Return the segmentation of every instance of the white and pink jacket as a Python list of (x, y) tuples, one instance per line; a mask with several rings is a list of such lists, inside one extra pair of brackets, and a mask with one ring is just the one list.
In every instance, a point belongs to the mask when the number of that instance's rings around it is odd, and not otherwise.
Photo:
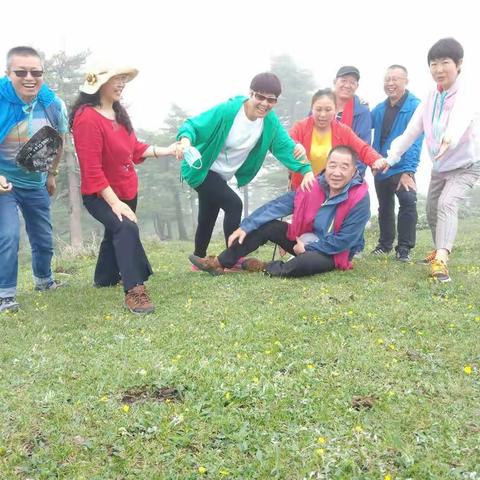
[[(480, 161), (475, 147), (474, 126), (475, 113), (474, 104), (475, 99), (467, 94), (466, 90), (458, 79), (451, 88), (445, 91), (434, 90), (429, 93), (426, 99), (419, 104), (404, 133), (394, 140), (388, 153), (387, 161), (391, 166), (397, 163), (403, 154), (417, 138), (420, 134), (424, 133), (426, 146), (433, 163), (433, 170), (440, 172), (450, 171), (455, 169), (467, 167), (476, 162)], [(434, 160), (443, 139), (450, 140), (449, 148), (438, 161)]]

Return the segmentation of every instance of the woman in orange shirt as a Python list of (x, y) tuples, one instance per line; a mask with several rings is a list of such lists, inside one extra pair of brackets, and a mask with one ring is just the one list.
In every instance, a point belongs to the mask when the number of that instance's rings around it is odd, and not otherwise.
[[(305, 149), (305, 153), (312, 166), (313, 174), (317, 175), (324, 170), (328, 154), (333, 147), (340, 145), (347, 145), (355, 151), (358, 157), (357, 164), (359, 160), (369, 166), (382, 156), (356, 135), (351, 128), (335, 120), (336, 108), (335, 93), (329, 88), (319, 90), (313, 95), (311, 105), (312, 115), (294, 124), (289, 133), (291, 137), (296, 143), (300, 143)], [(291, 187), (293, 191), (301, 184), (302, 176), (291, 171)]]

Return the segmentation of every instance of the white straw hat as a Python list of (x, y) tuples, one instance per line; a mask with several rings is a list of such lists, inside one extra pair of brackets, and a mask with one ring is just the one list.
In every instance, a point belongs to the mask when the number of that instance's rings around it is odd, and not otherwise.
[(85, 76), (85, 82), (80, 86), (79, 90), (87, 94), (95, 94), (99, 89), (103, 85), (114, 76), (121, 75), (127, 75), (126, 83), (130, 81), (137, 76), (138, 70), (131, 67), (125, 67), (115, 68), (103, 66), (96, 68), (92, 68), (88, 70)]

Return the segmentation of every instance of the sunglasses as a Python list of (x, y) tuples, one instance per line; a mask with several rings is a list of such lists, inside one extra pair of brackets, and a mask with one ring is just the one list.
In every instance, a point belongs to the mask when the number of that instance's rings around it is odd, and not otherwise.
[(261, 94), (257, 92), (253, 92), (256, 100), (260, 101), (261, 102), (266, 100), (270, 105), (272, 105), (276, 104), (278, 100), (277, 97), (268, 97)]
[(42, 77), (44, 72), (42, 71), (44, 70), (14, 70), (13, 72), (17, 77), (22, 78), (26, 78), (29, 73), (30, 73), (32, 77), (37, 78)]

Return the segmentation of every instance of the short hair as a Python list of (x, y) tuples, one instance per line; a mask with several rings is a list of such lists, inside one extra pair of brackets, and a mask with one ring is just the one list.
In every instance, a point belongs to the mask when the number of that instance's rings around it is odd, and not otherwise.
[(357, 154), (350, 146), (346, 145), (337, 145), (331, 149), (327, 157), (327, 161), (331, 158), (332, 154), (336, 152), (344, 154), (347, 154), (351, 156), (352, 166), (356, 166), (358, 159)]
[(32, 56), (36, 57), (41, 60), (42, 60), (40, 55), (37, 50), (32, 47), (26, 46), (16, 46), (18, 47), (14, 47), (9, 50), (6, 57), (6, 60), (7, 70), (10, 66), (12, 57), (15, 56)]
[(256, 75), (252, 80), (250, 85), (250, 89), (255, 92), (266, 93), (272, 94), (279, 98), (282, 90), (280, 81), (278, 77), (273, 73), (269, 72), (264, 72)]
[(432, 46), (428, 52), (427, 59), (429, 65), (431, 61), (446, 58), (451, 58), (457, 66), (464, 56), (464, 50), (461, 44), (455, 39), (451, 37), (447, 37), (439, 40)]
[(398, 64), (391, 64), (387, 69), (387, 70), (394, 69), (400, 69), (404, 71), (407, 76), (408, 74), (407, 68), (402, 65)]
[(311, 103), (311, 107), (313, 107), (313, 104), (320, 98), (325, 96), (331, 99), (335, 105), (336, 106), (337, 105), (336, 96), (334, 92), (331, 88), (325, 88), (323, 89), (319, 89), (317, 92), (316, 91), (312, 97)]

